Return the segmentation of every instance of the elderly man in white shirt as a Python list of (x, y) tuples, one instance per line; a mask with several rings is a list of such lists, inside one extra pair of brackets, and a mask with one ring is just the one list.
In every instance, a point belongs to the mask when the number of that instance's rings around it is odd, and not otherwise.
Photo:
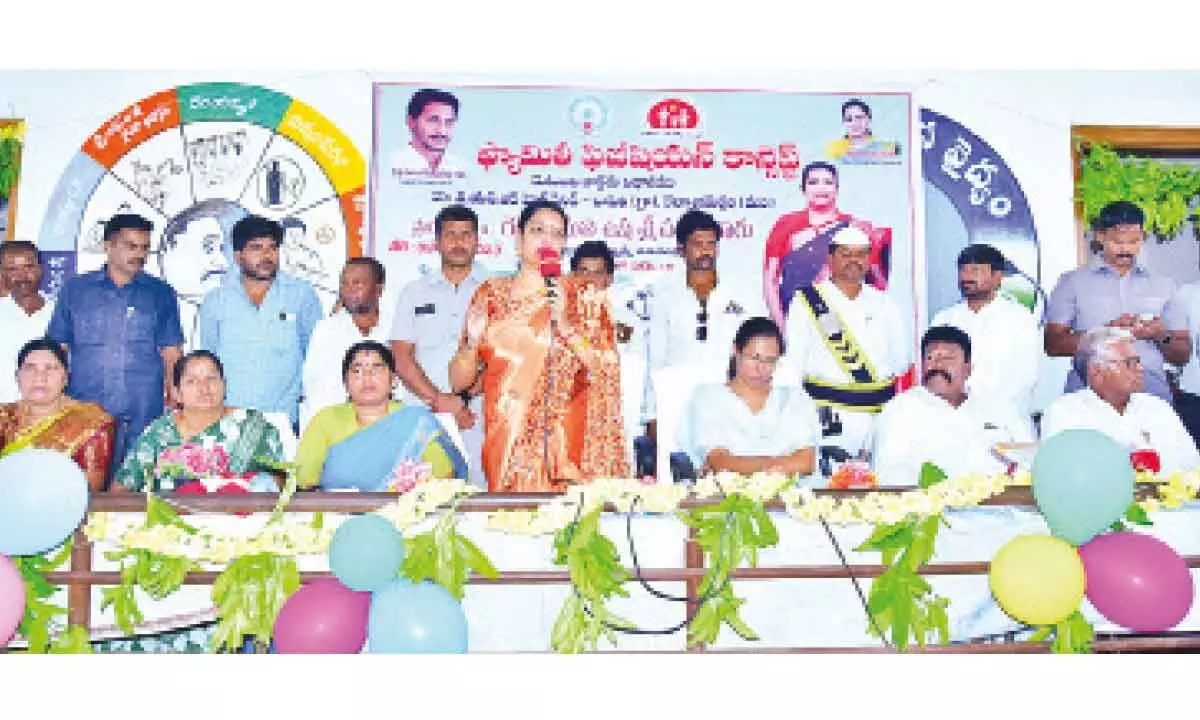
[(1171, 406), (1159, 397), (1145, 392), (1141, 361), (1131, 334), (1123, 328), (1102, 326), (1085, 333), (1074, 358), (1074, 369), (1087, 383), (1086, 387), (1058, 398), (1045, 409), (1042, 421), (1042, 437), (1048, 438), (1067, 429), (1093, 429), (1105, 434), (1130, 451), (1152, 450), (1158, 454), (1162, 472), (1200, 469), (1200, 451)]
[[(729, 282), (718, 282), (717, 264), (721, 228), (713, 216), (703, 211), (691, 210), (681, 216), (676, 226), (677, 248), (684, 261), (684, 267), (663, 277), (652, 287), (647, 338), (651, 372), (667, 367), (685, 365), (696, 367), (700, 380), (708, 382), (720, 382), (724, 380), (736, 333), (745, 320), (767, 314), (761, 295), (746, 288), (741, 289)], [(648, 424), (648, 432), (653, 438), (656, 434), (656, 423), (652, 419)], [(648, 402), (650, 413), (654, 412), (654, 400)], [(646, 385), (653, 387), (649, 377)]]
[(347, 393), (343, 380), (342, 365), (345, 353), (353, 345), (364, 340), (374, 340), (385, 344), (389, 343), (390, 323), (381, 321), (380, 301), (384, 289), (385, 271), (381, 263), (373, 257), (348, 258), (341, 274), (339, 293), (340, 311), (316, 323), (306, 353), (302, 374), (303, 394), (300, 410), (300, 426), (302, 430), (316, 413), (326, 406), (346, 402)]
[(870, 242), (867, 235), (852, 225), (835, 233), (830, 245), (831, 279), (799, 289), (789, 310), (786, 335), (792, 365), (818, 407), (822, 425), (822, 455), (833, 458), (830, 448), (834, 445), (851, 458), (859, 457), (868, 449), (873, 425), (883, 405), (896, 394), (895, 378), (906, 373), (910, 363), (910, 341), (904, 334), (900, 311), (888, 295), (863, 282), (869, 264)]
[(54, 301), (46, 299), (38, 292), (43, 273), (39, 251), (34, 243), (27, 241), (0, 242), (0, 276), (9, 290), (9, 296), (0, 297), (0, 403), (15, 402), (20, 398), (16, 382), (17, 357), (21, 347), (30, 340), (44, 336), (54, 309)]
[(973, 244), (963, 249), (957, 259), (959, 286), (965, 300), (940, 310), (933, 318), (930, 326), (948, 325), (960, 328), (968, 334), (972, 342), (973, 358), (968, 388), (972, 396), (988, 396), (1009, 400), (1023, 413), (1029, 412), (1043, 354), (1042, 334), (1032, 313), (1020, 304), (999, 295), (1005, 261), (1003, 254), (992, 246), (984, 244)]
[(873, 461), (875, 472), (881, 486), (911, 486), (917, 484), (923, 463), (930, 462), (951, 477), (977, 473), (996, 474), (1006, 472), (1008, 464), (997, 451), (997, 445), (1032, 443), (1034, 438), (1028, 417), (1022, 415), (1011, 401), (1000, 397), (978, 395), (967, 390), (976, 365), (972, 341), (964, 330), (951, 326), (934, 326), (922, 338), (922, 385), (896, 396), (884, 408), (875, 427)]

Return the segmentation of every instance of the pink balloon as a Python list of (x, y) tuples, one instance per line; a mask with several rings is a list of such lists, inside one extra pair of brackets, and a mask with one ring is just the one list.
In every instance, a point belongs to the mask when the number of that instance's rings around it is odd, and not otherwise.
[(1100, 535), (1078, 548), (1086, 572), (1086, 596), (1099, 613), (1112, 622), (1134, 632), (1164, 632), (1178, 625), (1190, 611), (1194, 597), (1194, 585), (1190, 571), (1182, 557), (1167, 544), (1152, 536), (1133, 532), (1113, 532)]
[(274, 641), (278, 654), (358, 654), (366, 640), (371, 594), (366, 592), (354, 592), (334, 578), (322, 578), (306, 584), (287, 598), (274, 624)]
[(13, 561), (6, 556), (0, 554), (0, 646), (4, 646), (14, 637), (24, 615), (26, 604), (26, 587), (20, 572)]

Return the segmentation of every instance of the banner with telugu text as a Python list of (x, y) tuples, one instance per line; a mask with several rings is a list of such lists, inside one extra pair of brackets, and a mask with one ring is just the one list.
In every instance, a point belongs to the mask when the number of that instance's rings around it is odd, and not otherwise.
[[(915, 303), (911, 147), (911, 96), (906, 93), (825, 93), (437, 86), (452, 96), (457, 107), (428, 105), (414, 118), (407, 117), (411, 99), (427, 84), (383, 83), (374, 87), (374, 141), (371, 184), (371, 252), (387, 266), (389, 293), (438, 266), (433, 219), (442, 206), (457, 202), (473, 208), (480, 217), (479, 262), (495, 274), (515, 271), (515, 226), (522, 204), (541, 197), (562, 202), (569, 216), (568, 249), (588, 240), (604, 240), (617, 256), (614, 302), (619, 311), (637, 312), (636, 295), (661, 274), (679, 269), (674, 230), (678, 217), (692, 207), (710, 212), (724, 227), (718, 264), (720, 281), (735, 283), (754, 293), (792, 291), (778, 269), (814, 238), (799, 213), (810, 201), (800, 187), (803, 168), (814, 162), (830, 163), (837, 173), (832, 201), (840, 214), (871, 230), (873, 264), (883, 269), (875, 284), (894, 296), (912, 333)], [(799, 263), (790, 281), (815, 279), (821, 270)], [(422, 150), (432, 146), (442, 151), (434, 166)], [(824, 262), (824, 256), (811, 246), (809, 264)], [(764, 273), (775, 257), (774, 273)]]

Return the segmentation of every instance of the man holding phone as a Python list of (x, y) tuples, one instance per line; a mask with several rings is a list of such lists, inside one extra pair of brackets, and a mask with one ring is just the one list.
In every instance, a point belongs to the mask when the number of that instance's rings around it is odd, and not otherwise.
[[(1102, 209), (1093, 225), (1100, 250), (1088, 264), (1063, 275), (1049, 298), (1044, 335), (1045, 350), (1050, 357), (1074, 357), (1081, 339), (1088, 330), (1104, 325), (1125, 329), (1133, 336), (1141, 360), (1145, 392), (1153, 394), (1169, 403), (1173, 399), (1164, 366), (1165, 361), (1180, 366), (1188, 362), (1191, 352), (1186, 309), (1171, 278), (1151, 272), (1137, 257), (1144, 241), (1144, 213), (1137, 205), (1126, 201), (1114, 201)], [(1073, 367), (1066, 383), (1064, 392), (1072, 392), (1085, 386), (1086, 382)]]

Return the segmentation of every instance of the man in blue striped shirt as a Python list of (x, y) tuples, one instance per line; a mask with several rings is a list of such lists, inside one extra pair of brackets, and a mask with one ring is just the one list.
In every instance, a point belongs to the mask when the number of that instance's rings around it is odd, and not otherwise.
[(293, 426), (297, 425), (303, 363), (310, 336), (323, 311), (317, 296), (310, 283), (279, 272), (279, 252), (284, 230), (276, 221), (252, 215), (237, 222), (231, 230), (232, 247), (240, 272), (227, 274), (220, 286), (206, 294), (199, 311), (200, 347), (216, 353), (224, 365), (227, 385), (226, 404), (239, 407), (252, 407), (264, 412), (287, 413)]

